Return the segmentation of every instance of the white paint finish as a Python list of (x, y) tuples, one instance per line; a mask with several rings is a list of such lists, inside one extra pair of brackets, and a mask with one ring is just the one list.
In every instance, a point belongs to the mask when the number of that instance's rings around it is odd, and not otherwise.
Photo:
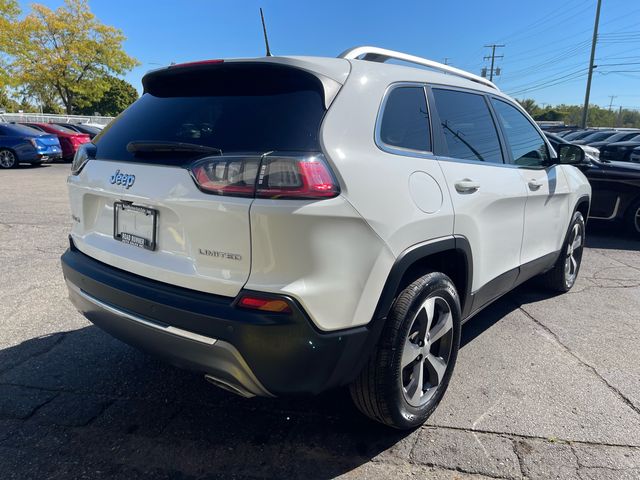
[(409, 188), (412, 199), (418, 208), (424, 212), (430, 214), (436, 213), (442, 206), (444, 197), (441, 189), (437, 182), (432, 176), (425, 172), (414, 172), (409, 179)]
[(314, 202), (283, 200), (255, 200), (251, 209), (251, 233), (253, 245), (253, 256), (251, 274), (246, 285), (247, 289), (288, 294), (294, 297), (301, 303), (316, 325), (323, 330), (334, 330), (368, 323), (371, 319), (381, 291), (395, 259), (384, 243), (346, 200), (342, 196), (333, 199)]
[[(374, 136), (376, 120), (381, 101), (388, 86), (398, 82), (422, 82), (434, 76), (454, 79), (458, 82), (484, 87), (455, 77), (393, 65), (387, 65), (364, 61), (353, 61), (351, 75), (336, 98), (325, 118), (321, 134), (325, 155), (339, 178), (343, 194), (374, 230), (389, 246), (395, 257), (410, 246), (432, 238), (451, 236), (453, 232), (453, 210), (450, 199), (444, 187), (445, 180), (437, 161), (433, 156), (423, 155), (410, 156), (409, 152), (403, 155), (383, 151), (375, 145)], [(415, 203), (409, 188), (409, 177), (416, 171), (423, 171), (432, 177), (444, 193), (441, 207), (436, 215), (426, 215)], [(367, 77), (367, 82), (360, 82), (361, 77)]]
[[(537, 226), (524, 227), (528, 192), (522, 169), (470, 162), (439, 161), (431, 154), (392, 153), (379, 150), (374, 141), (376, 119), (385, 90), (397, 82), (452, 85), (501, 96), (496, 90), (458, 77), (404, 66), (355, 60), (274, 57), (254, 60), (282, 63), (317, 72), (343, 84), (323, 121), (321, 140), (324, 152), (340, 184), (342, 193), (338, 198), (320, 201), (261, 200), (206, 195), (196, 188), (186, 169), (113, 162), (89, 162), (80, 175), (69, 179), (72, 212), (81, 221), (73, 226), (74, 241), (83, 252), (108, 264), (139, 275), (191, 289), (232, 296), (242, 288), (290, 294), (300, 302), (320, 329), (333, 330), (369, 323), (395, 258), (412, 245), (457, 234), (466, 237), (471, 245), (474, 263), (472, 289), (476, 290), (495, 277), (519, 265), (523, 235), (527, 245), (538, 246), (538, 229), (545, 230), (549, 216), (556, 233), (580, 196), (591, 192), (587, 181), (577, 169), (568, 166), (554, 167), (566, 177), (566, 207), (544, 209), (544, 196), (531, 196), (529, 218), (536, 218)], [(158, 251), (150, 252), (113, 241), (113, 201), (128, 200), (160, 210)], [(128, 190), (108, 184), (108, 179), (118, 167), (124, 173), (137, 175), (135, 184)], [(197, 255), (198, 247), (242, 255), (241, 261)], [(554, 250), (558, 239), (553, 235)]]
[(520, 262), (524, 264), (537, 259), (547, 254), (560, 250), (566, 234), (570, 219), (571, 212), (574, 206), (571, 202), (569, 186), (561, 168), (554, 167), (543, 169), (520, 168), (519, 171), (528, 192), (528, 196), (526, 204), (523, 240)]
[[(455, 234), (466, 237), (471, 246), (473, 259), (473, 273), (472, 290), (476, 291), (496, 277), (519, 266), (527, 192), (518, 169), (504, 165), (485, 162), (464, 162), (443, 159), (439, 162), (444, 172), (455, 212)], [(456, 188), (456, 183), (476, 184), (478, 188), (460, 192)]]
[[(81, 219), (81, 223), (75, 223), (72, 232), (73, 239), (79, 249), (88, 255), (107, 264), (145, 277), (183, 287), (228, 296), (235, 296), (246, 281), (249, 273), (251, 258), (249, 227), (249, 209), (253, 199), (209, 195), (199, 191), (187, 170), (177, 167), (137, 164), (129, 162), (90, 161), (78, 176), (70, 176), (68, 182), (73, 214)], [(158, 238), (156, 251), (149, 251), (113, 240), (113, 202), (125, 200), (158, 210)], [(109, 178), (118, 169), (124, 173), (136, 175), (135, 183), (129, 188), (109, 184)], [(242, 255), (240, 260), (199, 255), (200, 248)]]

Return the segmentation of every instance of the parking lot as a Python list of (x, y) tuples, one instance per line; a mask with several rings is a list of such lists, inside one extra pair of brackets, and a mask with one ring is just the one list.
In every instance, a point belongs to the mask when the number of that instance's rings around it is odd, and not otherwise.
[(566, 296), (550, 296), (528, 283), (499, 301), (465, 325), (457, 369), (443, 402), (425, 426), (412, 433), (393, 432), (360, 417), (344, 390), (313, 398), (243, 399), (207, 384), (200, 375), (179, 370), (128, 347), (92, 326), (69, 304), (58, 258), (66, 248), (70, 219), (65, 184), (69, 164), (56, 164), (39, 168), (24, 167), (0, 173), (0, 400), (0, 479), (141, 478), (489, 478), (640, 479), (640, 242), (615, 229), (590, 225), (582, 269), (576, 287)]

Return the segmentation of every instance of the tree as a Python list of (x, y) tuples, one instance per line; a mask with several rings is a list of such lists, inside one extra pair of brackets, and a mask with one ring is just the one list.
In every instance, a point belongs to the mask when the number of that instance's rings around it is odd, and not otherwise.
[(522, 107), (528, 113), (533, 116), (538, 110), (538, 107), (534, 99), (524, 99), (522, 100), (517, 100), (518, 102)]
[(108, 88), (104, 93), (101, 98), (91, 101), (88, 99), (80, 99), (83, 106), (76, 109), (78, 113), (88, 115), (94, 115), (97, 111), (100, 115), (111, 116), (115, 116), (119, 114), (138, 98), (138, 92), (131, 84), (126, 81), (116, 77), (111, 76), (107, 78)]
[(535, 121), (561, 121), (564, 117), (563, 113), (555, 109), (548, 108), (534, 116)]
[(0, 87), (0, 111), (12, 112), (16, 112), (19, 108), (19, 103), (9, 96), (6, 89)]
[[(31, 91), (40, 92), (52, 87), (68, 114), (73, 113), (74, 106), (80, 107), (91, 99), (100, 98), (109, 87), (108, 75), (122, 75), (139, 63), (123, 51), (122, 44), (125, 38), (120, 30), (100, 23), (90, 11), (87, 0), (65, 0), (65, 4), (54, 11), (43, 5), (33, 4), (31, 13), (23, 19), (10, 22), (8, 34), (10, 38), (4, 41), (15, 83), (29, 87)], [(15, 0), (0, 0), (0, 2), (12, 2)]]
[(9, 63), (9, 59), (7, 53), (8, 45), (11, 40), (11, 35), (12, 27), (20, 11), (16, 0), (0, 0), (0, 89), (2, 89), (9, 84), (10, 80)]

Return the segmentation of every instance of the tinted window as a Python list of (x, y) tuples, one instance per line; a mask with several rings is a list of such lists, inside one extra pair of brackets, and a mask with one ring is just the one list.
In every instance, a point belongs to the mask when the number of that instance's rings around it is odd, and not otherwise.
[[(190, 143), (219, 148), (226, 154), (234, 152), (303, 151), (319, 150), (319, 128), (325, 112), (323, 84), (314, 76), (304, 71), (277, 65), (241, 63), (230, 63), (204, 69), (168, 69), (144, 78), (145, 94), (108, 125), (94, 141), (97, 146), (97, 159), (134, 160), (134, 154), (127, 151), (127, 144), (132, 141), (169, 141)], [(156, 161), (155, 156), (144, 161)]]
[(28, 126), (17, 124), (4, 125), (6, 135), (30, 135), (28, 136), (40, 135), (43, 133), (37, 129)]
[(513, 106), (499, 100), (492, 99), (493, 104), (506, 136), (507, 142), (511, 152), (513, 161), (516, 165), (529, 166), (538, 166), (549, 159), (549, 155), (547, 146), (542, 137), (527, 118), (517, 109)]
[(503, 162), (500, 144), (492, 117), (483, 96), (469, 93), (449, 90), (434, 89), (433, 93), (450, 157), (462, 159), (501, 163)]
[(64, 127), (54, 124), (49, 124), (49, 128), (57, 132), (70, 134), (74, 134), (79, 133), (74, 130), (69, 128)]
[(428, 112), (424, 88), (418, 86), (414, 87), (395, 87), (389, 94), (384, 109), (380, 129), (380, 140), (388, 145), (414, 150), (427, 151), (431, 150)]
[(582, 139), (586, 142), (593, 141), (597, 141), (604, 140), (611, 137), (615, 136), (615, 132), (598, 132), (587, 136)]

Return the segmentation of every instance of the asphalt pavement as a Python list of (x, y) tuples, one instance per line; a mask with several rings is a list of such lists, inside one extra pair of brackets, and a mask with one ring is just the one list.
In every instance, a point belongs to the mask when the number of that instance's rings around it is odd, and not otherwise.
[(65, 185), (69, 164), (55, 164), (37, 168), (25, 166), (0, 173), (0, 446), (0, 479), (139, 479), (294, 478), (457, 479), (480, 478), (640, 479), (640, 241), (611, 226), (589, 224), (582, 268), (576, 287), (567, 295), (552, 296), (529, 282), (501, 299), (465, 325), (457, 367), (444, 400), (426, 426), (411, 433), (392, 431), (368, 421), (357, 412), (343, 389), (312, 398), (243, 399), (206, 383), (200, 375), (171, 367), (110, 337), (86, 321), (69, 303), (58, 259), (66, 248), (71, 221)]

